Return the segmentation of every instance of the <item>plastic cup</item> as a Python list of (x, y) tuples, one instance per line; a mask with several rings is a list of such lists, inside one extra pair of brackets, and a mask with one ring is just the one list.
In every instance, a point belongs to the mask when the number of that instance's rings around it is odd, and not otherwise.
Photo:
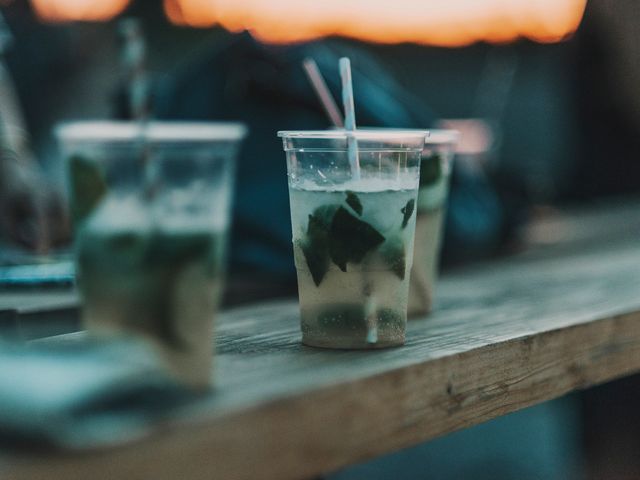
[(239, 124), (153, 122), (144, 126), (130, 123), (98, 122), (77, 122), (59, 126), (57, 133), (64, 155), (68, 158), (71, 206), (76, 218), (76, 265), (78, 283), (83, 300), (82, 317), (85, 326), (94, 334), (106, 336), (137, 335), (149, 340), (171, 374), (182, 383), (194, 387), (207, 387), (212, 379), (213, 322), (222, 289), (226, 238), (228, 229), (235, 156), (247, 129)]
[(459, 136), (458, 132), (454, 130), (430, 130), (430, 135), (426, 140), (422, 156), (420, 183), (417, 206), (416, 228), (414, 250), (414, 260), (411, 273), (408, 313), (410, 317), (429, 313), (433, 306), (438, 270), (438, 262), (442, 237), (443, 223), (448, 195), (451, 166)]
[[(409, 278), (412, 259), (420, 157), (427, 132), (416, 130), (359, 130), (352, 134), (341, 130), (323, 131), (282, 131), (277, 134), (282, 137), (287, 161), (295, 264), (297, 270), (301, 317), (302, 340), (304, 344), (319, 347), (347, 349), (379, 348), (402, 345), (405, 340)], [(359, 172), (350, 165), (347, 139), (351, 134), (357, 139)]]

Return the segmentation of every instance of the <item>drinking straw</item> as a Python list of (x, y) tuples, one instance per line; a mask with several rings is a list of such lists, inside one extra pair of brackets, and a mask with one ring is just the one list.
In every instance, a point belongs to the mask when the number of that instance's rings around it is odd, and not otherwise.
[(128, 95), (130, 119), (135, 123), (138, 130), (138, 135), (135, 141), (139, 144), (141, 152), (140, 161), (143, 167), (144, 175), (143, 191), (145, 200), (151, 201), (157, 194), (160, 182), (156, 166), (150, 160), (150, 154), (147, 135), (151, 113), (149, 81), (147, 69), (147, 56), (146, 41), (140, 20), (133, 17), (128, 17), (119, 21), (118, 26), (121, 42), (121, 70), (126, 82), (126, 86)]
[(144, 120), (150, 116), (150, 87), (147, 69), (147, 63), (146, 42), (140, 21), (136, 18), (129, 17), (121, 20), (118, 25), (122, 41), (122, 71), (127, 83), (129, 106), (131, 116), (133, 120)]
[[(339, 60), (340, 73), (342, 82), (342, 96), (345, 115), (345, 129), (347, 134), (348, 156), (352, 174), (352, 178), (356, 181), (360, 180), (360, 169), (357, 140), (354, 134), (356, 128), (354, 100), (350, 62), (349, 58), (344, 57)], [(365, 269), (363, 276), (363, 294), (366, 298), (364, 306), (364, 314), (367, 326), (367, 343), (374, 344), (378, 342), (378, 333), (377, 302), (372, 290), (372, 283)]]
[(344, 57), (339, 60), (340, 75), (342, 82), (342, 97), (345, 115), (345, 129), (347, 132), (348, 156), (353, 179), (357, 181), (360, 179), (360, 169), (357, 145), (357, 141), (353, 133), (356, 129), (354, 101), (350, 62), (349, 58)]
[(344, 122), (340, 111), (314, 59), (308, 57), (303, 60), (303, 67), (307, 76), (325, 111), (330, 120), (335, 127), (344, 128)]

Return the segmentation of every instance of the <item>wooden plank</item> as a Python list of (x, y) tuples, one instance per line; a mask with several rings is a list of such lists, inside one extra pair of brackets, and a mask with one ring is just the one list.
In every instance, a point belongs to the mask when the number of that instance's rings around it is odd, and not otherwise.
[(0, 478), (22, 479), (91, 478), (293, 479), (306, 478), (418, 443), (598, 383), (640, 371), (640, 246), (635, 241), (604, 244), (561, 257), (511, 259), (453, 273), (442, 279), (437, 310), (431, 317), (410, 322), (406, 347), (372, 352), (325, 351), (302, 346), (299, 341), (297, 306), (294, 302), (276, 303), (235, 310), (222, 315), (218, 330), (217, 389), (207, 400), (181, 413), (145, 440), (112, 450), (32, 458), (0, 456)]

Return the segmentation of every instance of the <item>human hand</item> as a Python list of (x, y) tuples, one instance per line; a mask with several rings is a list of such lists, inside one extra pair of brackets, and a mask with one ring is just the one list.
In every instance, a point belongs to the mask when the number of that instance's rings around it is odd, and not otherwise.
[(0, 150), (0, 234), (11, 242), (39, 253), (45, 253), (50, 249), (64, 244), (70, 240), (70, 230), (69, 219), (60, 195), (49, 185), (35, 165), (19, 161), (13, 152), (6, 150)]

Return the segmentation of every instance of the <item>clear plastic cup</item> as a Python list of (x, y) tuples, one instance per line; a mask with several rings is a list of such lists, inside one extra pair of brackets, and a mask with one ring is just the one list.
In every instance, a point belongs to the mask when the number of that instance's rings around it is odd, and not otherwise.
[(208, 387), (212, 377), (213, 323), (222, 289), (226, 239), (228, 229), (235, 156), (247, 129), (239, 124), (150, 122), (144, 126), (129, 123), (99, 122), (76, 122), (59, 126), (57, 134), (69, 167), (70, 198), (76, 221), (76, 256), (78, 283), (83, 298), (82, 319), (88, 330), (99, 335), (140, 335), (151, 341), (167, 368), (180, 381), (192, 387)]
[(454, 130), (430, 130), (430, 136), (426, 139), (422, 156), (420, 182), (417, 205), (416, 228), (414, 250), (414, 260), (411, 272), (408, 312), (410, 317), (426, 314), (431, 311), (433, 304), (438, 271), (438, 263), (443, 230), (443, 223), (448, 195), (451, 166), (459, 136), (458, 132)]
[[(303, 343), (318, 347), (352, 349), (379, 348), (402, 345), (405, 339), (409, 277), (412, 260), (416, 205), (421, 153), (427, 131), (370, 130), (363, 129), (351, 134), (341, 130), (325, 131), (282, 131), (277, 134), (282, 137), (287, 160), (295, 264), (297, 270)], [(359, 176), (349, 159), (349, 136), (357, 142)]]

